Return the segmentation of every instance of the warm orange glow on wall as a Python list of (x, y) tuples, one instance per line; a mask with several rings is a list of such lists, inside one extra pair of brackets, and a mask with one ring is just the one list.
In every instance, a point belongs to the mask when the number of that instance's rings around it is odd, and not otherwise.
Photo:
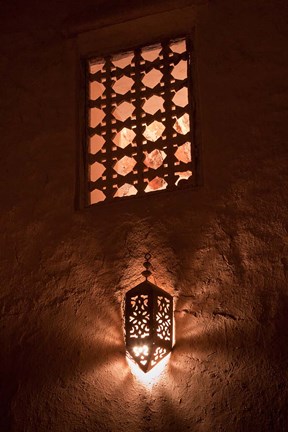
[(171, 295), (158, 287), (147, 280), (151, 273), (149, 269), (151, 255), (146, 253), (145, 269), (142, 273), (146, 280), (127, 292), (125, 299), (125, 326), (126, 346), (128, 354), (145, 373), (149, 371), (153, 368), (165, 357), (169, 354), (172, 348), (173, 340), (173, 299)]

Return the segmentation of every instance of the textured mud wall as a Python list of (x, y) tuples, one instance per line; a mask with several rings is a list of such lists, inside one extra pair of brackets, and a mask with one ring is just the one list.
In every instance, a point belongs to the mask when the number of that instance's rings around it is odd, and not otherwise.
[[(77, 159), (77, 52), (75, 40), (67, 35), (67, 27), (96, 2), (31, 2), (2, 2), (0, 59), (1, 175), (1, 281), (0, 430), (4, 432), (164, 431), (227, 432), (284, 432), (288, 430), (287, 381), (288, 359), (288, 338), (287, 129), (287, 5), (285, 1), (212, 1), (198, 7), (196, 19), (196, 51), (202, 151), (203, 185), (197, 189), (79, 211), (74, 208)], [(153, 388), (145, 386), (131, 373), (126, 361), (123, 340), (121, 304), (125, 291), (139, 282), (144, 253), (151, 250), (156, 282), (175, 296), (176, 344), (167, 367)], [(161, 22), (151, 16), (152, 28)]]

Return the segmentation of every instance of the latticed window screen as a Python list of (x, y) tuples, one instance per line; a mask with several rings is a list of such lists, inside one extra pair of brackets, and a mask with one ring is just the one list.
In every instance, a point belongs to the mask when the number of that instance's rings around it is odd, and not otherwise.
[(93, 58), (88, 60), (87, 117), (87, 167), (89, 204), (136, 195), (140, 196), (157, 191), (181, 188), (194, 184), (194, 171), (193, 144), (190, 86), (190, 57), (186, 39), (179, 39), (155, 45), (142, 47), (128, 52), (101, 58)]

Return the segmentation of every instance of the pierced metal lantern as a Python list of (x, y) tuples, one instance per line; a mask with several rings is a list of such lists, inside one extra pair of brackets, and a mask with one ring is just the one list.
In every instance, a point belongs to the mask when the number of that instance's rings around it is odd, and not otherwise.
[(145, 257), (146, 261), (144, 264), (145, 269), (142, 273), (146, 280), (127, 292), (125, 299), (125, 319), (126, 347), (129, 354), (144, 372), (147, 372), (155, 366), (172, 350), (173, 340), (173, 298), (171, 295), (150, 282), (147, 278), (151, 275), (150, 266), (151, 255), (146, 253)]

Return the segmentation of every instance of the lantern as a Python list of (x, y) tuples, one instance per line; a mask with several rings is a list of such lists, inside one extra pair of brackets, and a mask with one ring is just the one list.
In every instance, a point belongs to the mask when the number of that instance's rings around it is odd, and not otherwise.
[(144, 264), (145, 270), (141, 273), (145, 277), (145, 281), (128, 291), (125, 298), (125, 320), (126, 348), (128, 353), (143, 371), (147, 372), (159, 363), (172, 350), (173, 340), (173, 298), (171, 295), (150, 282), (148, 278), (151, 274), (150, 254), (145, 254), (146, 261)]

